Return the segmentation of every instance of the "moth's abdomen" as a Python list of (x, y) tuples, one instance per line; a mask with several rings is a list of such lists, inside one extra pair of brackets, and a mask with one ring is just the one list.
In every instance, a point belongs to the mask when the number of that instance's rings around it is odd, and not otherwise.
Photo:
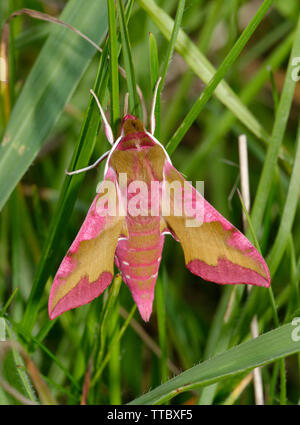
[(121, 273), (124, 281), (131, 291), (134, 299), (140, 309), (140, 313), (144, 320), (148, 321), (152, 310), (152, 305), (154, 293), (154, 289), (158, 274), (164, 240), (164, 236), (160, 232), (160, 217), (136, 217), (127, 219), (128, 238), (120, 240), (117, 245), (115, 262)]

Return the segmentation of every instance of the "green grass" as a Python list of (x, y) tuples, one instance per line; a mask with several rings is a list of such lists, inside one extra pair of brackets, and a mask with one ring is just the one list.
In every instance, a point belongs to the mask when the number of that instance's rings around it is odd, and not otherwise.
[[(300, 230), (299, 225), (300, 165), (299, 82), (292, 80), (293, 58), (300, 57), (300, 7), (296, 2), (264, 0), (256, 10), (252, 1), (152, 0), (91, 2), (87, 8), (84, 0), (70, 0), (50, 10), (39, 0), (11, 0), (0, 4), (0, 26), (16, 8), (30, 7), (56, 16), (77, 28), (102, 47), (102, 54), (68, 29), (23, 17), (14, 19), (10, 29), (9, 74), (10, 87), (1, 84), (0, 99), (0, 307), (1, 325), (5, 323), (5, 335), (12, 342), (0, 351), (0, 404), (81, 404), (156, 404), (163, 403), (182, 404), (187, 401), (197, 404), (253, 404), (255, 400), (252, 379), (241, 391), (241, 386), (254, 367), (261, 366), (265, 404), (299, 404), (300, 366), (300, 341), (292, 337), (297, 330), (291, 321), (300, 315), (299, 283), (300, 279)], [(125, 93), (129, 93), (129, 113), (142, 117), (143, 106), (137, 90), (141, 87), (149, 115), (155, 83), (162, 76), (156, 108), (156, 135), (167, 148), (176, 167), (190, 180), (205, 180), (205, 198), (241, 230), (243, 206), (235, 189), (240, 187), (239, 177), (238, 136), (245, 132), (248, 141), (250, 190), (252, 208), (248, 216), (248, 236), (262, 252), (269, 266), (272, 278), (272, 289), (254, 288), (249, 294), (242, 285), (225, 287), (204, 281), (187, 271), (180, 245), (171, 238), (166, 238), (150, 323), (142, 322), (128, 289), (117, 274), (106, 292), (90, 304), (65, 313), (53, 321), (48, 319), (47, 304), (52, 280), (63, 257), (78, 231), (94, 196), (97, 184), (102, 179), (104, 166), (85, 174), (66, 176), (64, 171), (85, 167), (109, 149), (97, 105), (88, 91), (93, 88), (107, 112), (116, 138), (122, 116)], [(251, 340), (250, 323), (257, 316), (260, 337)], [(126, 80), (120, 72), (120, 65), (126, 72)]]

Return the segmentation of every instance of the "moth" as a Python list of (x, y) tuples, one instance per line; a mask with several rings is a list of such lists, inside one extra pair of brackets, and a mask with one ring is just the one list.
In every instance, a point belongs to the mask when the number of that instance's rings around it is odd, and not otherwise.
[[(55, 276), (49, 298), (49, 317), (53, 319), (66, 311), (90, 302), (101, 294), (111, 283), (114, 273), (114, 263), (120, 271), (123, 279), (129, 289), (144, 321), (148, 321), (151, 315), (155, 287), (162, 255), (165, 234), (170, 234), (180, 243), (184, 253), (186, 267), (194, 274), (206, 280), (221, 284), (250, 284), (265, 287), (270, 287), (270, 274), (264, 259), (246, 237), (205, 200), (203, 196), (192, 185), (188, 183), (172, 163), (163, 145), (154, 137), (155, 123), (155, 106), (159, 81), (157, 82), (151, 112), (150, 131), (146, 130), (142, 122), (134, 116), (127, 114), (123, 117), (120, 137), (114, 142), (113, 133), (100, 104), (95, 94), (91, 91), (98, 105), (103, 120), (106, 136), (112, 146), (111, 150), (107, 152), (92, 165), (69, 173), (74, 174), (96, 167), (102, 160), (106, 159), (104, 178), (98, 189), (97, 194), (77, 235), (62, 262)], [(136, 208), (141, 214), (133, 213), (132, 203)], [(177, 191), (169, 189), (172, 185), (177, 187)], [(135, 192), (131, 186), (137, 182)], [(142, 188), (147, 189), (147, 195), (142, 192)], [(108, 209), (108, 204), (113, 205), (112, 209)], [(170, 203), (166, 209), (166, 199)]]

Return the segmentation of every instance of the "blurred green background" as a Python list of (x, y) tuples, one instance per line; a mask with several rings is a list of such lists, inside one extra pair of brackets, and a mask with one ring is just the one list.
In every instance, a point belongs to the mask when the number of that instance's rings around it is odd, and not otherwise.
[[(12, 11), (28, 8), (58, 17), (79, 29), (104, 48), (102, 56), (71, 30), (24, 16), (13, 19), (9, 32), (9, 84), (1, 84), (0, 149), (0, 321), (5, 338), (16, 343), (1, 343), (0, 403), (116, 404), (129, 402), (165, 382), (169, 385), (139, 402), (164, 402), (170, 399), (173, 404), (254, 404), (256, 399), (251, 371), (256, 365), (262, 365), (262, 385), (265, 404), (299, 404), (299, 342), (291, 340), (292, 320), (300, 315), (299, 292), (300, 265), (299, 190), (300, 177), (299, 130), (300, 83), (291, 79), (292, 71), (297, 78), (297, 63), (292, 60), (300, 56), (299, 3), (293, 0), (261, 1), (221, 0), (192, 0), (130, 1), (125, 4), (125, 19), (122, 23), (121, 1), (4, 0), (0, 5), (1, 29)], [(97, 184), (103, 177), (104, 163), (97, 170), (72, 178), (65, 176), (65, 169), (85, 167), (108, 149), (99, 114), (88, 91), (93, 87), (105, 106), (115, 129), (122, 114), (124, 97), (130, 86), (117, 72), (116, 63), (108, 60), (108, 51), (141, 87), (149, 114), (155, 81), (160, 74), (165, 76), (157, 118), (159, 140), (169, 148), (174, 166), (190, 181), (205, 181), (205, 198), (239, 229), (243, 230), (242, 207), (237, 191), (240, 186), (238, 135), (247, 134), (253, 229), (272, 274), (272, 292), (257, 287), (249, 293), (242, 287), (223, 287), (200, 279), (185, 269), (183, 251), (174, 239), (166, 237), (153, 311), (149, 324), (142, 322), (126, 285), (116, 280), (114, 286), (118, 296), (109, 290), (91, 304), (67, 312), (51, 323), (47, 311), (48, 295), (55, 272), (77, 232), (94, 197)], [(251, 341), (250, 322), (256, 314), (261, 335), (257, 341)], [(214, 68), (225, 72), (219, 74), (218, 89), (207, 85), (214, 73)], [(201, 105), (195, 106), (206, 86), (211, 87)], [(185, 34), (173, 32), (170, 19), (174, 20)], [(200, 363), (186, 378), (179, 373)], [(115, 13), (115, 37), (106, 38), (109, 25), (112, 33)], [(196, 112), (190, 123), (186, 118), (194, 106)], [(130, 311), (135, 315), (129, 324), (125, 321)], [(176, 132), (180, 125), (186, 125), (183, 135)], [(171, 392), (186, 385), (178, 396)], [(175, 383), (167, 381), (175, 375), (180, 375)], [(255, 236), (249, 229), (247, 234), (253, 242)], [(107, 12), (107, 3), (111, 8), (110, 23)], [(135, 113), (142, 109), (136, 103)], [(2, 58), (5, 45), (2, 38)]]

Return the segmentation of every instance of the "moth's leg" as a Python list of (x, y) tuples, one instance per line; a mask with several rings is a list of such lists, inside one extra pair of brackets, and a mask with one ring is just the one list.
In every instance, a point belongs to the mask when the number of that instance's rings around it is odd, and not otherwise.
[(155, 88), (154, 95), (152, 103), (150, 119), (150, 132), (153, 136), (154, 135), (155, 127), (155, 109), (157, 98), (158, 91), (159, 85), (161, 81), (161, 77), (158, 78)]
[(91, 165), (81, 169), (75, 170), (70, 172), (66, 170), (65, 171), (66, 174), (68, 175), (72, 175), (79, 174), (83, 172), (88, 171), (92, 169), (97, 167), (103, 160), (104, 159), (109, 155), (110, 151), (106, 151), (99, 159), (98, 158), (96, 162)]
[(114, 138), (112, 130), (107, 120), (103, 110), (99, 101), (94, 91), (91, 88), (90, 92), (93, 96), (95, 99), (101, 114), (103, 120), (105, 132), (107, 139), (112, 146), (114, 143)]

